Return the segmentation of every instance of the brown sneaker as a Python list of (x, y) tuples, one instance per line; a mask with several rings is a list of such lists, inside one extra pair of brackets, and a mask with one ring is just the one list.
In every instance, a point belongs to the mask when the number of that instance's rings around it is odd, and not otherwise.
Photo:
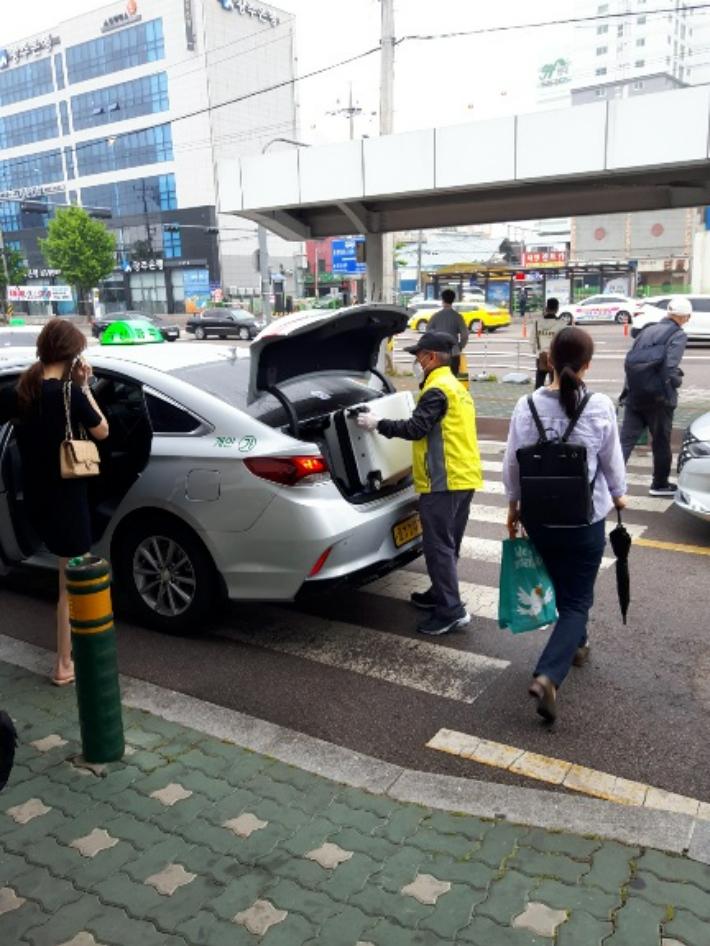
[(538, 701), (537, 712), (546, 722), (554, 722), (557, 716), (556, 705), (556, 688), (550, 679), (543, 675), (535, 677), (529, 688), (529, 694)]
[(587, 644), (580, 646), (577, 650), (572, 662), (575, 667), (582, 667), (589, 659), (591, 647), (588, 643)]

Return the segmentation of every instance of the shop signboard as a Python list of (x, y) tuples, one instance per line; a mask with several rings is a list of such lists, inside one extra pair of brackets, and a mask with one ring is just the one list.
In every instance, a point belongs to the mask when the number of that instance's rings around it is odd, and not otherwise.
[(547, 251), (545, 252), (527, 252), (522, 254), (522, 263), (524, 268), (531, 267), (537, 268), (544, 267), (558, 267), (566, 265), (566, 251)]
[(358, 262), (357, 257), (358, 245), (364, 243), (364, 237), (352, 238), (332, 241), (332, 272), (343, 274), (361, 274), (366, 272), (366, 264)]
[(73, 297), (71, 287), (64, 285), (54, 285), (52, 286), (8, 286), (7, 291), (7, 301), (12, 302), (71, 302)]

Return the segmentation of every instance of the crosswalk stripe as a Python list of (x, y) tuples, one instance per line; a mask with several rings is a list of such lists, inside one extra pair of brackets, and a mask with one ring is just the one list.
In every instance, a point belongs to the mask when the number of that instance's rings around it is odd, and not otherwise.
[[(429, 576), (406, 570), (401, 570), (392, 573), (384, 578), (363, 587), (362, 591), (393, 598), (408, 601), (412, 592), (423, 592), (430, 586)], [(459, 581), (459, 587), (461, 596), (469, 612), (472, 616), (498, 621), (498, 588), (464, 581)]]
[[(480, 504), (474, 499), (469, 518), (470, 522), (492, 523), (500, 526), (501, 532), (505, 532), (506, 507)], [(648, 527), (644, 524), (636, 524), (627, 522), (626, 515), (624, 515), (624, 524), (632, 538), (637, 538), (643, 535)], [(607, 521), (607, 534), (617, 524), (611, 517)]]
[(222, 625), (215, 629), (219, 636), (396, 684), (471, 705), (507, 666), (510, 662), (458, 650), (426, 641), (292, 612), (270, 608), (274, 618), (263, 621), (258, 634), (249, 635), (234, 627)]
[[(628, 485), (649, 487), (649, 474), (643, 474), (631, 473), (627, 471), (626, 478)], [(500, 461), (484, 459), (482, 465), (484, 474), (489, 473), (495, 473), (502, 474), (503, 470), (503, 464), (502, 460)]]
[[(506, 441), (478, 440), (479, 453), (487, 455), (502, 455), (506, 446)], [(653, 458), (649, 456), (641, 456), (636, 454), (632, 454), (627, 465), (627, 469), (653, 469)], [(502, 471), (502, 459), (497, 466), (488, 466), (489, 463), (493, 464), (497, 461), (484, 461), (484, 469), (490, 469), (491, 472), (498, 471)]]
[[(661, 498), (643, 497), (632, 494), (627, 494), (628, 506), (629, 511), (636, 511), (662, 513), (666, 511), (672, 504), (672, 498)], [(492, 495), (501, 496), (505, 495), (503, 483), (499, 481), (489, 481), (484, 483), (484, 486), (476, 491), (476, 495)], [(472, 518), (473, 516), (473, 506), (472, 508)]]

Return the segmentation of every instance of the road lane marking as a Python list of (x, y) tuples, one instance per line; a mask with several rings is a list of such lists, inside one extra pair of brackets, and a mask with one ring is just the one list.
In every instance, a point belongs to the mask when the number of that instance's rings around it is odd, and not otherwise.
[(218, 636), (403, 686), (470, 705), (509, 666), (509, 662), (412, 638), (270, 607), (257, 632), (250, 634), (221, 623), (214, 631)]
[[(399, 570), (363, 587), (360, 591), (408, 601), (412, 592), (427, 590), (431, 583), (426, 574), (404, 570)], [(499, 593), (498, 587), (460, 581), (459, 586), (460, 593), (468, 611), (472, 616), (497, 621)], [(420, 615), (425, 614), (419, 610)]]
[[(480, 504), (474, 497), (468, 522), (492, 523), (500, 526), (502, 534), (506, 532), (505, 526), (507, 510), (506, 506), (500, 506)], [(624, 517), (624, 525), (631, 536), (635, 539), (640, 537), (647, 531), (648, 525), (636, 524), (627, 522), (625, 512)], [(616, 521), (608, 519), (606, 524), (607, 534), (616, 526)], [(637, 511), (630, 508), (630, 512)]]
[[(627, 485), (649, 487), (649, 474), (631, 473), (627, 472), (626, 477)], [(502, 474), (503, 470), (503, 460), (499, 461), (484, 459), (482, 465), (484, 473), (495, 473)], [(648, 465), (650, 466), (650, 460)]]
[[(629, 493), (627, 495), (628, 504), (627, 509), (632, 511), (662, 513), (667, 511), (673, 505), (673, 501), (672, 497), (644, 497)], [(482, 488), (476, 489), (476, 495), (491, 496), (505, 496), (504, 484), (500, 481), (487, 481)], [(473, 514), (473, 504), (472, 506), (472, 516)]]
[(426, 744), (427, 748), (457, 756), (550, 784), (558, 785), (577, 792), (625, 805), (685, 814), (710, 821), (710, 804), (685, 796), (663, 790), (647, 784), (633, 781), (565, 761), (447, 729), (442, 729)]
[(696, 546), (687, 545), (648, 539), (637, 539), (634, 544), (645, 547), (690, 554), (703, 555), (710, 555), (710, 547)]

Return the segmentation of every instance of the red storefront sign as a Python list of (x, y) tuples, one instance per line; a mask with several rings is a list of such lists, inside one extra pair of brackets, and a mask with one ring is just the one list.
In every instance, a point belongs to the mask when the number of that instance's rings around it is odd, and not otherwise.
[(547, 252), (529, 252), (523, 253), (522, 262), (524, 267), (553, 267), (564, 266), (566, 263), (566, 251), (549, 251)]

